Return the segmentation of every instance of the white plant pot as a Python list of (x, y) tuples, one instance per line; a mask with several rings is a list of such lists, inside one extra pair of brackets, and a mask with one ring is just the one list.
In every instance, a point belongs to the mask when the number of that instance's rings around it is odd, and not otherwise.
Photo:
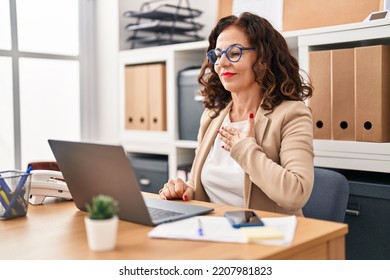
[(114, 216), (113, 218), (104, 220), (93, 220), (88, 217), (84, 217), (89, 248), (94, 251), (105, 251), (114, 249), (116, 245), (117, 234), (118, 222), (118, 217)]

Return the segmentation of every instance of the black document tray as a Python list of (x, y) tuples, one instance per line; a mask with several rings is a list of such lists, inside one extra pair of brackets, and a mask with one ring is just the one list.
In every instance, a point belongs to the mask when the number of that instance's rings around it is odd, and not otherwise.
[(131, 36), (127, 38), (127, 42), (131, 43), (135, 43), (147, 45), (163, 45), (170, 44), (183, 43), (197, 41), (202, 40), (202, 38), (198, 36), (194, 35), (180, 34), (169, 34), (161, 33), (159, 34), (152, 35), (146, 36)]
[(129, 24), (126, 26), (126, 30), (131, 31), (137, 31), (160, 32), (167, 32), (182, 33), (194, 31), (197, 31), (203, 28), (203, 25), (198, 23), (192, 22), (186, 22), (182, 21), (178, 22), (166, 22), (168, 21), (154, 20), (156, 21), (146, 23), (134, 24)]
[(173, 5), (166, 4), (158, 7), (150, 11), (138, 12), (127, 11), (122, 15), (126, 17), (143, 18), (147, 19), (166, 20), (176, 20), (176, 21), (180, 20), (191, 19), (200, 16), (202, 12), (200, 10), (184, 7), (177, 6)]

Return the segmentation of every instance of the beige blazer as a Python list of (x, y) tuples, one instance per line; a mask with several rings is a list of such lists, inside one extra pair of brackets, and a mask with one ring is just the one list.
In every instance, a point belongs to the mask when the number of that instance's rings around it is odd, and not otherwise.
[[(246, 138), (237, 143), (231, 148), (230, 156), (245, 170), (243, 195), (245, 207), (261, 210), (289, 214), (302, 215), (302, 209), (311, 194), (314, 179), (313, 128), (311, 113), (303, 101), (284, 101), (272, 111), (259, 108), (255, 116), (255, 138)], [(196, 150), (190, 178), (187, 184), (195, 190), (194, 200), (210, 201), (201, 183), (201, 170), (219, 129), (232, 104), (231, 102), (216, 118), (210, 118), (214, 113), (210, 110), (206, 109), (202, 115), (198, 137), (199, 146)]]

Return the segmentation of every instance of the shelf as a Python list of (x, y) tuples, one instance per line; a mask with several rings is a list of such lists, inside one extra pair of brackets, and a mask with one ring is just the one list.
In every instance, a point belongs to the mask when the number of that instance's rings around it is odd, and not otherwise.
[(127, 152), (147, 153), (154, 154), (163, 154), (168, 155), (169, 173), (171, 178), (176, 176), (176, 169), (178, 165), (191, 162), (194, 156), (194, 151), (197, 145), (196, 141), (188, 141), (178, 140), (177, 109), (178, 99), (177, 76), (180, 71), (188, 67), (196, 65), (201, 65), (206, 55), (207, 41), (194, 42), (161, 46), (155, 46), (146, 48), (122, 51), (119, 54), (119, 56), (120, 100), (124, 101), (125, 87), (124, 70), (126, 66), (161, 62), (165, 63), (166, 67), (167, 117), (167, 131), (162, 132), (154, 131), (132, 130), (126, 130), (123, 116), (124, 112), (124, 106), (120, 104), (119, 120), (120, 141)]
[[(388, 26), (390, 23), (390, 19), (384, 19), (382, 20), (371, 21), (365, 22), (361, 22), (339, 25), (331, 26), (316, 28), (283, 32), (283, 35), (287, 38), (302, 38), (306, 36), (317, 35), (321, 36), (322, 34), (329, 33), (345, 32), (362, 29), (366, 30), (369, 28), (379, 28), (383, 26)], [(340, 36), (337, 41), (344, 40)]]
[[(206, 49), (208, 45), (207, 41), (194, 42), (123, 51), (119, 52), (119, 67), (121, 72), (125, 65), (136, 64), (162, 62), (166, 63), (167, 71), (167, 131), (163, 133), (156, 133), (137, 131), (126, 131), (121, 127), (121, 140), (128, 151), (148, 153), (167, 154), (169, 158), (169, 171), (170, 177), (176, 176), (176, 168), (179, 164), (191, 162), (197, 145), (197, 141), (178, 140), (178, 110), (177, 106), (178, 96), (177, 77), (180, 70), (190, 66), (201, 65), (205, 57)], [(390, 43), (390, 22), (378, 21), (376, 22), (364, 22), (360, 23), (298, 31), (294, 31), (283, 33), (291, 49), (297, 55), (301, 68), (306, 71), (308, 70), (308, 53), (310, 49), (323, 48), (353, 44), (363, 44)], [(347, 141), (321, 140), (314, 140), (315, 160), (315, 166), (343, 169), (390, 173), (390, 143), (379, 143)], [(123, 90), (123, 80), (121, 80), (121, 93)]]
[(175, 142), (175, 146), (179, 148), (196, 149), (198, 144), (197, 141), (185, 140), (178, 140)]
[(120, 141), (126, 151), (131, 152), (141, 153), (160, 154), (168, 155), (172, 153), (174, 146), (167, 133), (147, 131), (129, 131), (121, 137)]
[(346, 141), (324, 140), (314, 140), (315, 158), (315, 165), (325, 167), (356, 170), (362, 170), (369, 171), (390, 173), (390, 143), (378, 143), (364, 142)]
[(148, 35), (149, 36), (134, 36), (134, 35), (128, 38), (127, 42), (131, 43), (144, 44), (144, 47), (147, 47), (149, 45), (164, 45), (175, 44), (191, 42), (198, 41), (202, 40), (202, 38), (195, 35), (191, 35), (183, 33), (174, 34), (162, 33), (157, 33), (152, 36)]
[[(309, 51), (355, 47), (379, 44), (390, 44), (390, 20), (376, 20), (378, 21), (365, 22), (312, 29), (298, 31), (286, 32), (289, 41), (297, 44), (299, 56), (299, 63), (301, 68), (308, 73), (308, 59)], [(320, 140), (314, 140), (315, 160), (315, 165), (323, 167), (344, 169), (351, 170), (359, 170), (390, 173), (390, 143), (380, 143), (349, 141)]]

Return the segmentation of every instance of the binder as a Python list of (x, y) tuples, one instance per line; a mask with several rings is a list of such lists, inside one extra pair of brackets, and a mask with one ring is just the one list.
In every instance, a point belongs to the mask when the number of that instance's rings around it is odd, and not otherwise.
[(379, 142), (386, 142), (390, 141), (390, 127), (389, 123), (390, 119), (390, 46), (386, 45), (375, 45), (377, 46), (359, 47), (355, 48), (355, 54), (356, 64), (355, 68), (356, 82), (356, 141)]
[(309, 52), (309, 73), (311, 77), (314, 89), (313, 94), (309, 101), (309, 105), (312, 111), (312, 113), (314, 128), (313, 134), (315, 139), (331, 139), (331, 82), (330, 78), (331, 70), (331, 50), (326, 50), (324, 51), (313, 51)]
[(161, 131), (166, 130), (166, 93), (165, 95), (166, 84), (165, 65), (161, 63), (159, 64), (153, 64), (149, 65), (148, 69), (149, 99), (149, 112), (148, 117), (150, 130), (157, 130)]
[(125, 128), (128, 129), (133, 129), (144, 130), (148, 129), (147, 117), (148, 111), (148, 70), (147, 65), (134, 65), (125, 67)]
[(166, 75), (165, 64), (161, 63), (154, 64), (150, 64), (126, 66), (125, 73), (125, 128), (131, 130), (131, 129), (142, 130), (156, 130), (161, 131), (166, 130)]
[(332, 114), (332, 140), (355, 140), (355, 97), (354, 74), (354, 48), (349, 48), (347, 49), (335, 49), (331, 50), (331, 70)]

